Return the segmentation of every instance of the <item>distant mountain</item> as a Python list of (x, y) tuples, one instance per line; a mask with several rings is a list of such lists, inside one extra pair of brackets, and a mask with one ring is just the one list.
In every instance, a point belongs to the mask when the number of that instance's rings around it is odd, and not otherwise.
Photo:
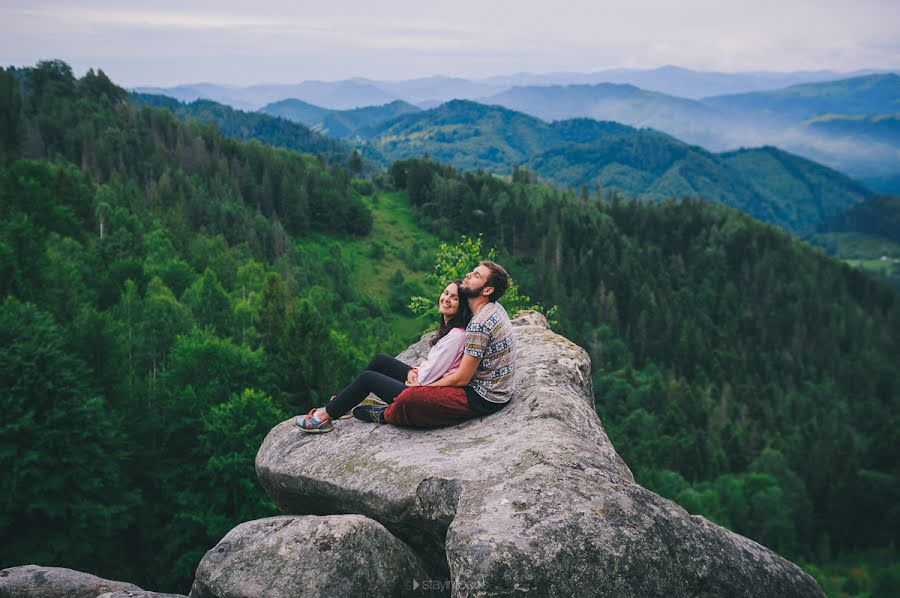
[(887, 114), (900, 112), (900, 76), (891, 73), (874, 75), (821, 83), (813, 83), (793, 86), (780, 90), (703, 98), (702, 102), (726, 114), (758, 122), (794, 123), (827, 113), (848, 115)]
[(132, 89), (133, 93), (141, 95), (153, 95), (170, 97), (185, 103), (189, 103), (199, 99), (211, 100), (241, 110), (254, 110), (258, 107), (249, 98), (247, 88), (243, 88), (205, 83), (196, 83), (165, 88), (157, 87), (139, 87)]
[(403, 158), (428, 154), (437, 161), (446, 162), (465, 169), (481, 168), (497, 171), (509, 171), (513, 165), (523, 163), (556, 141), (550, 125), (532, 116), (498, 107), (489, 107), (470, 101), (454, 100), (431, 110), (400, 116), (368, 131), (370, 144), (390, 161)]
[(896, 114), (900, 100), (900, 76), (888, 74), (796, 86), (776, 91), (710, 98), (701, 102), (643, 90), (633, 86), (608, 84), (513, 88), (485, 100), (549, 120), (579, 116), (613, 120), (640, 127), (651, 127), (714, 151), (726, 151), (749, 146), (774, 145), (848, 173), (870, 184), (880, 192), (900, 192), (900, 148)]
[(894, 114), (882, 114), (859, 116), (828, 114), (816, 117), (804, 123), (805, 127), (816, 134), (838, 139), (863, 141), (889, 144), (900, 148), (900, 113)]
[(262, 84), (243, 87), (205, 83), (189, 84), (166, 88), (152, 87), (138, 87), (134, 91), (174, 97), (185, 102), (201, 99), (210, 99), (242, 110), (256, 110), (265, 105), (288, 98), (297, 98), (312, 104), (334, 109), (344, 109), (383, 104), (399, 99), (427, 108), (454, 99), (478, 99), (497, 94), (513, 87), (534, 86), (594, 85), (601, 83), (629, 84), (648, 90), (690, 99), (783, 88), (794, 84), (845, 79), (874, 73), (868, 70), (842, 74), (831, 71), (776, 73), (770, 72), (726, 73), (694, 71), (674, 66), (666, 66), (654, 69), (616, 69), (587, 73), (558, 72), (541, 74), (523, 73), (477, 80), (453, 77), (437, 76), (395, 81), (386, 81), (357, 78), (334, 82), (308, 81), (297, 84)]
[(487, 106), (468, 101), (454, 101), (425, 112), (403, 115), (371, 131), (370, 145), (390, 161), (429, 154), (433, 159), (465, 169), (483, 169), (505, 175), (518, 165), (528, 166), (545, 179), (563, 186), (614, 189), (632, 195), (656, 199), (671, 196), (694, 195), (736, 207), (762, 220), (796, 231), (810, 228), (873, 194), (868, 189), (842, 174), (805, 159), (771, 148), (715, 154), (655, 131), (584, 119), (548, 122), (498, 106)]
[(471, 99), (495, 94), (508, 86), (466, 79), (440, 76), (433, 76), (402, 81), (382, 81), (363, 79), (357, 79), (380, 89), (389, 94), (418, 105), (434, 102), (441, 103), (455, 99)]
[(308, 81), (298, 84), (257, 85), (245, 87), (237, 87), (207, 84), (185, 85), (168, 88), (138, 87), (133, 91), (158, 95), (166, 95), (188, 102), (198, 99), (208, 99), (244, 110), (256, 110), (267, 104), (288, 98), (296, 98), (306, 102), (333, 110), (340, 110), (387, 103), (398, 98), (369, 83), (358, 81), (347, 80), (338, 82)]
[(314, 105), (298, 99), (293, 98), (289, 98), (265, 105), (257, 111), (303, 124), (307, 126), (311, 126), (320, 121), (327, 115), (333, 111), (329, 109)]
[(485, 99), (484, 103), (496, 104), (532, 115), (548, 121), (582, 117), (619, 122), (634, 126), (655, 128), (697, 144), (714, 147), (720, 144), (717, 132), (727, 125), (720, 113), (716, 110), (696, 101), (643, 90), (631, 85), (603, 83), (592, 85), (546, 86), (516, 87)]
[(262, 143), (304, 152), (320, 154), (331, 160), (335, 159), (343, 161), (349, 157), (351, 150), (348, 146), (337, 140), (318, 133), (303, 125), (280, 118), (261, 113), (240, 111), (208, 100), (196, 100), (187, 104), (166, 96), (132, 93), (130, 97), (133, 104), (140, 106), (153, 106), (170, 110), (180, 121), (195, 121), (211, 124), (227, 136), (247, 140), (254, 139)]
[(798, 72), (779, 73), (775, 72), (759, 72), (729, 73), (696, 71), (671, 65), (652, 69), (614, 69), (588, 73), (578, 73), (520, 74), (487, 78), (481, 82), (509, 87), (520, 86), (542, 86), (608, 83), (630, 84), (646, 90), (692, 99), (728, 94), (733, 94), (781, 88), (802, 83), (836, 80), (871, 74), (875, 71), (858, 71), (851, 73), (839, 73), (832, 71)]
[(342, 111), (330, 110), (309, 104), (300, 100), (290, 99), (265, 106), (259, 111), (300, 122), (323, 134), (339, 138), (355, 137), (360, 130), (373, 127), (398, 115), (421, 111), (418, 107), (403, 101), (399, 100), (380, 106), (371, 106)]

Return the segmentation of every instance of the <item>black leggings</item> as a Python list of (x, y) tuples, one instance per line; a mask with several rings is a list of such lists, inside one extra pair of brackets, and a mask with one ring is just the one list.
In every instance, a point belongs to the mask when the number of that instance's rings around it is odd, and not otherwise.
[(349, 385), (325, 405), (330, 418), (336, 419), (347, 413), (364, 399), (368, 394), (373, 393), (382, 400), (389, 404), (406, 388), (405, 382), (411, 366), (380, 352), (369, 363), (361, 374)]

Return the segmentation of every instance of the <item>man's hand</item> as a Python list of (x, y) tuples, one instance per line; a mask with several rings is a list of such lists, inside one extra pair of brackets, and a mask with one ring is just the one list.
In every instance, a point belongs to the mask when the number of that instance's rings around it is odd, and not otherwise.
[(405, 383), (407, 387), (414, 386), (419, 386), (418, 375), (418, 368), (413, 368), (409, 370), (407, 378), (406, 383)]

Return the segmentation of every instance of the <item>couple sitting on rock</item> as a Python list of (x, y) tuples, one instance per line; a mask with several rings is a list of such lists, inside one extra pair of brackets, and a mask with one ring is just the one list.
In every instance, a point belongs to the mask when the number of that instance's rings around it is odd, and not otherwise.
[[(352, 416), (363, 421), (426, 428), (456, 424), (471, 418), (496, 412), (508, 403), (513, 393), (516, 356), (515, 338), (510, 320), (504, 308), (497, 302), (509, 286), (509, 276), (502, 266), (492, 261), (482, 261), (464, 280), (449, 282), (439, 299), (440, 327), (426, 360), (415, 368), (384, 354), (378, 354), (354, 381), (325, 405), (297, 418), (297, 425), (303, 432), (320, 433), (333, 431), (332, 420), (340, 418), (352, 410)], [(373, 393), (388, 405), (359, 405), (369, 393)]]

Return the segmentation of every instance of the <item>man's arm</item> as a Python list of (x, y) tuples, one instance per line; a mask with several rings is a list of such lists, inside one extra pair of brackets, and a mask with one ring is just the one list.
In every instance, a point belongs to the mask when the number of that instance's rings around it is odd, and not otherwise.
[(464, 353), (459, 369), (453, 373), (437, 380), (427, 386), (442, 386), (463, 387), (468, 384), (479, 366), (481, 359), (465, 354)]

